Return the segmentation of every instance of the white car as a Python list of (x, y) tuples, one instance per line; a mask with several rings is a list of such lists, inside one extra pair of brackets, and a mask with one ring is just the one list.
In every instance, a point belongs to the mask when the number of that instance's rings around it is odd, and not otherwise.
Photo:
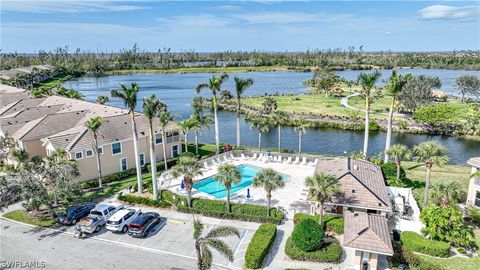
[(114, 215), (109, 218), (106, 224), (106, 229), (113, 232), (122, 232), (124, 233), (128, 231), (128, 226), (137, 216), (143, 212), (141, 210), (137, 208), (130, 207), (125, 209), (120, 210), (114, 214)]
[(90, 214), (86, 217), (82, 218), (77, 225), (77, 229), (82, 232), (87, 233), (99, 232), (102, 226), (106, 224), (107, 220), (113, 215), (120, 210), (124, 208), (123, 204), (115, 203), (107, 203), (105, 204), (100, 204), (90, 211)]

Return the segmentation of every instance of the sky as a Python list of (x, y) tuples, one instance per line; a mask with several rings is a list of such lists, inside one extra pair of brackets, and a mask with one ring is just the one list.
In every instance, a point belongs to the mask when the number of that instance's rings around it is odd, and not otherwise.
[(33, 1), (17, 0), (1, 0), (0, 5), (0, 47), (2, 52), (33, 53), (42, 49), (47, 51), (66, 46), (72, 51), (78, 48), (95, 52), (110, 52), (132, 47), (136, 42), (141, 50), (149, 51), (170, 48), (174, 51), (194, 50), (198, 52), (209, 52), (230, 50), (239, 51), (301, 51), (317, 49), (346, 49), (351, 46), (358, 49), (361, 45), (365, 51), (391, 50), (396, 51), (429, 51), (480, 50), (480, 2), (448, 1), (240, 1), (89, 1), (37, 0)]

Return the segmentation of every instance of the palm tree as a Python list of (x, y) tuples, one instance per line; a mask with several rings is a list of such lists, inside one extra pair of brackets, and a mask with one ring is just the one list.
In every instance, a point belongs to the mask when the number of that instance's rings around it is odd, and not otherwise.
[(458, 182), (453, 181), (449, 180), (444, 180), (439, 182), (432, 185), (432, 192), (431, 197), (434, 203), (447, 205), (452, 202), (456, 203), (462, 200), (465, 194)]
[(243, 94), (247, 88), (253, 85), (254, 81), (250, 78), (246, 79), (242, 79), (238, 77), (235, 76), (234, 79), (235, 83), (236, 105), (236, 135), (237, 135), (236, 139), (237, 147), (240, 147), (240, 119), (241, 103), (241, 99)]
[(198, 85), (197, 84), (196, 91), (198, 95), (202, 90), (207, 88), (211, 91), (212, 97), (212, 103), (214, 111), (215, 133), (216, 150), (216, 154), (218, 155), (220, 151), (219, 126), (218, 119), (218, 112), (217, 95), (221, 90), (221, 84), (228, 79), (228, 75), (224, 73), (218, 77), (214, 76), (210, 78), (208, 83), (202, 83)]
[(109, 99), (109, 98), (110, 97), (101, 95), (97, 97), (96, 102), (97, 103), (103, 105), (110, 100)]
[(387, 86), (386, 87), (387, 91), (391, 96), (391, 101), (390, 105), (388, 118), (387, 123), (387, 129), (386, 144), (384, 153), (384, 163), (388, 162), (389, 158), (389, 154), (388, 151), (390, 147), (392, 134), (393, 116), (396, 96), (401, 92), (406, 82), (405, 78), (401, 75), (397, 75), (396, 71), (393, 70)]
[(204, 127), (209, 127), (209, 125), (213, 123), (213, 121), (210, 114), (207, 114), (203, 115), (200, 110), (195, 110), (194, 114), (192, 115), (190, 119), (191, 123), (191, 129), (194, 133), (195, 137), (195, 146), (197, 156), (199, 153), (199, 141), (198, 143), (199, 133), (201, 133), (202, 132)]
[(191, 191), (193, 186), (193, 179), (198, 176), (202, 175), (202, 166), (196, 161), (198, 161), (196, 157), (193, 153), (185, 152), (178, 158), (177, 163), (172, 169), (172, 174), (174, 177), (178, 177), (183, 174), (183, 182), (187, 191), (188, 205), (190, 207), (192, 207)]
[(186, 119), (186, 120), (179, 122), (178, 123), (179, 126), (182, 131), (182, 132), (184, 136), (185, 152), (188, 152), (188, 133), (192, 126), (192, 122), (191, 119)]
[(217, 238), (235, 236), (240, 237), (240, 233), (236, 228), (228, 226), (222, 226), (216, 227), (209, 231), (206, 235), (202, 237), (204, 226), (199, 219), (194, 219), (194, 232), (193, 236), (195, 241), (195, 247), (197, 259), (197, 270), (206, 270), (211, 268), (213, 258), (212, 253), (210, 248), (214, 249), (225, 257), (232, 263), (234, 259), (234, 254), (231, 248), (223, 241)]
[(268, 120), (268, 118), (261, 116), (256, 116), (252, 121), (251, 128), (256, 129), (257, 129), (258, 133), (258, 151), (261, 151), (262, 133), (268, 132), (270, 129), (270, 123)]
[(230, 201), (230, 191), (232, 187), (232, 185), (240, 183), (241, 179), (241, 175), (239, 171), (238, 172), (235, 165), (224, 163), (224, 164), (220, 165), (218, 169), (218, 173), (215, 176), (215, 180), (218, 182), (223, 184), (227, 192), (227, 212), (231, 212)]
[(149, 125), (150, 153), (150, 158), (153, 192), (153, 200), (157, 200), (158, 196), (157, 177), (156, 157), (155, 144), (155, 136), (153, 126), (153, 119), (157, 116), (159, 111), (162, 107), (162, 103), (156, 97), (153, 93), (149, 98), (143, 97), (143, 110), (145, 117), (148, 119)]
[(446, 153), (446, 150), (444, 146), (435, 141), (428, 141), (420, 144), (414, 147), (413, 151), (415, 156), (415, 160), (418, 162), (424, 163), (427, 171), (425, 189), (423, 201), (423, 208), (427, 206), (429, 194), (430, 180), (431, 170), (434, 165), (442, 166), (448, 163), (449, 159)]
[(263, 113), (268, 115), (272, 112), (276, 110), (277, 110), (278, 106), (276, 99), (272, 98), (274, 97), (266, 96), (264, 101), (262, 102), (263, 112)]
[(270, 215), (271, 193), (273, 191), (284, 187), (285, 183), (281, 175), (272, 169), (268, 168), (264, 169), (255, 176), (253, 180), (253, 187), (263, 187), (266, 192), (267, 206), (267, 216)]
[(324, 206), (325, 202), (331, 200), (333, 196), (337, 195), (340, 191), (340, 184), (338, 180), (335, 176), (322, 173), (315, 173), (313, 177), (307, 177), (305, 180), (305, 184), (309, 191), (309, 195), (317, 200), (320, 204), (320, 209), (319, 222), (322, 226), (323, 222), (323, 216)]
[(277, 126), (278, 138), (278, 152), (281, 152), (281, 128), (285, 123), (288, 118), (288, 114), (285, 112), (276, 110), (273, 114), (271, 119), (273, 124)]
[(375, 84), (379, 79), (381, 77), (381, 73), (377, 70), (373, 73), (368, 74), (366, 73), (360, 73), (357, 79), (362, 88), (361, 93), (365, 100), (365, 129), (364, 146), (363, 153), (367, 159), (368, 153), (369, 127), (369, 121), (370, 105), (372, 101), (373, 95), (372, 89), (374, 88)]
[(85, 127), (92, 132), (93, 136), (93, 150), (95, 154), (96, 158), (97, 167), (98, 173), (99, 188), (102, 188), (102, 176), (101, 161), (100, 156), (98, 152), (98, 139), (97, 137), (98, 131), (102, 124), (103, 120), (102, 118), (97, 116), (97, 117), (90, 118), (89, 120), (85, 122)]
[(159, 122), (161, 130), (162, 142), (163, 155), (164, 159), (164, 168), (165, 172), (168, 168), (168, 165), (166, 151), (166, 128), (169, 123), (174, 120), (174, 116), (170, 114), (166, 105), (162, 103), (163, 104), (161, 109), (159, 110), (158, 114)]
[(404, 159), (410, 159), (411, 155), (411, 152), (406, 145), (400, 144), (394, 144), (392, 147), (387, 150), (387, 154), (394, 157), (395, 163), (397, 168), (396, 171), (396, 179), (400, 179), (401, 160)]
[(128, 109), (131, 116), (131, 120), (133, 135), (133, 140), (135, 157), (136, 171), (138, 186), (138, 192), (141, 193), (143, 192), (142, 179), (140, 163), (139, 156), (138, 141), (138, 137), (135, 118), (135, 110), (137, 102), (137, 95), (139, 88), (136, 83), (132, 83), (130, 88), (120, 83), (121, 89), (119, 90), (115, 89), (111, 90), (110, 94), (112, 98), (118, 98), (122, 100), (124, 104), (124, 106)]
[(298, 155), (301, 155), (302, 145), (302, 134), (306, 134), (306, 132), (309, 126), (309, 124), (304, 118), (300, 118), (297, 122), (294, 128), (295, 131), (298, 131), (299, 138), (298, 151)]

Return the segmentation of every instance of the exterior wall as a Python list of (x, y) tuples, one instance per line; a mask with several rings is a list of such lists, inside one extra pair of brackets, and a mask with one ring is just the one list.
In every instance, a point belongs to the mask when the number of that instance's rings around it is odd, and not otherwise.
[[(121, 148), (122, 152), (120, 154), (112, 155), (112, 144), (107, 144), (103, 145), (103, 153), (101, 156), (102, 175), (106, 176), (121, 171), (121, 159), (127, 158), (127, 169), (135, 168), (135, 158), (133, 140), (129, 140), (125, 141), (121, 141)], [(76, 160), (78, 164), (80, 175), (79, 181), (84, 181), (94, 179), (98, 177), (96, 159), (95, 155), (86, 158), (86, 149), (81, 151), (83, 158)], [(145, 164), (150, 163), (149, 137), (140, 137), (138, 144), (140, 154), (143, 153), (145, 158)], [(167, 142), (166, 147), (167, 158), (172, 158), (172, 147), (178, 144), (179, 154), (181, 153), (181, 145), (180, 136), (177, 136), (174, 141)], [(156, 144), (155, 149), (157, 158), (157, 162), (163, 160), (163, 144)], [(72, 159), (75, 159), (75, 152), (70, 152)]]
[[(363, 270), (363, 253), (364, 251), (359, 250), (355, 250), (355, 256), (354, 261), (356, 269)], [(378, 259), (378, 254), (369, 252), (368, 266), (369, 264), (368, 270), (375, 270), (377, 269)]]
[[(475, 201), (477, 192), (480, 192), (480, 177), (472, 177), (470, 180), (469, 185), (467, 199), (467, 204), (470, 204), (475, 205)], [(480, 170), (480, 169), (473, 167), (471, 173), (473, 174)], [(477, 207), (480, 207), (480, 202), (477, 202)]]
[(35, 156), (39, 156), (43, 157), (47, 156), (47, 152), (45, 148), (41, 145), (44, 144), (39, 140), (41, 139), (33, 139), (35, 140), (23, 141), (22, 142), (23, 148), (28, 154), (30, 159), (31, 158)]

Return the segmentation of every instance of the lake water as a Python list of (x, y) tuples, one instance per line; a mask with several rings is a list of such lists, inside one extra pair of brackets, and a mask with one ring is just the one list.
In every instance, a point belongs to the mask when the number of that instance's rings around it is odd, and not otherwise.
[[(197, 84), (207, 81), (213, 74), (200, 73), (202, 74), (142, 74), (116, 75), (101, 77), (91, 77), (87, 76), (74, 79), (64, 83), (64, 87), (80, 90), (87, 100), (95, 102), (97, 95), (109, 95), (109, 91), (114, 88), (118, 88), (120, 83), (127, 84), (137, 82), (140, 86), (139, 98), (147, 97), (154, 93), (167, 104), (172, 112), (178, 115), (178, 120), (185, 119), (192, 114), (191, 100), (195, 95), (195, 88)], [(230, 73), (231, 78), (225, 83), (223, 88), (233, 90), (234, 86), (233, 77), (252, 78), (256, 81), (253, 86), (246, 91), (246, 95), (260, 95), (266, 93), (305, 93), (307, 87), (302, 83), (311, 78), (312, 73), (282, 71), (272, 72)], [(303, 138), (303, 151), (313, 153), (342, 155), (346, 152), (363, 150), (363, 132), (325, 129), (311, 129)], [(437, 140), (447, 148), (452, 164), (464, 164), (471, 156), (480, 156), (480, 141), (468, 140), (451, 137), (408, 134), (393, 134), (392, 143), (401, 143), (411, 146), (427, 140)], [(458, 76), (466, 73), (480, 75), (480, 72), (444, 70), (404, 69), (400, 73), (413, 72), (416, 76), (421, 74), (439, 76), (442, 82), (442, 90), (448, 93), (454, 93), (454, 80)], [(225, 143), (235, 144), (235, 127), (235, 113), (229, 112), (219, 112), (220, 140)], [(298, 135), (291, 127), (284, 127), (282, 137), (282, 147), (294, 151), (298, 150)], [(241, 118), (242, 145), (257, 146), (257, 131), (250, 129), (250, 124)], [(369, 146), (369, 153), (383, 151), (385, 142), (385, 133), (377, 132), (371, 132)], [(263, 147), (277, 147), (277, 130), (273, 129), (263, 137)], [(206, 143), (214, 143), (213, 127), (201, 135), (200, 141)], [(337, 74), (348, 79), (355, 79), (360, 71), (341, 71)], [(124, 106), (119, 100), (112, 99), (108, 104), (116, 106)], [(384, 70), (384, 77), (388, 78), (390, 71)], [(209, 98), (209, 92), (205, 91), (201, 95)], [(141, 101), (136, 109), (141, 111)]]

